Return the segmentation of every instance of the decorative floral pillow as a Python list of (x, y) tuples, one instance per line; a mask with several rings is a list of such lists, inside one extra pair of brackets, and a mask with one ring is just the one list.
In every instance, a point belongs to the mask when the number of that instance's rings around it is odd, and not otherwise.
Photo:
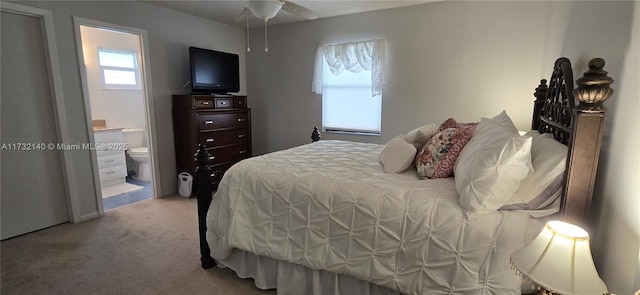
[(474, 126), (474, 130), (478, 123), (479, 122), (467, 123), (459, 123), (453, 118), (449, 118), (443, 122), (439, 127), (437, 131), (438, 132), (445, 130), (443, 129), (452, 128), (458, 128), (468, 126)]
[(462, 124), (457, 128), (445, 128), (436, 134), (425, 144), (416, 157), (415, 163), (418, 175), (420, 179), (429, 178), (445, 178), (453, 175), (453, 168), (457, 158), (464, 147), (470, 140), (476, 127), (477, 123), (469, 123), (467, 124)]

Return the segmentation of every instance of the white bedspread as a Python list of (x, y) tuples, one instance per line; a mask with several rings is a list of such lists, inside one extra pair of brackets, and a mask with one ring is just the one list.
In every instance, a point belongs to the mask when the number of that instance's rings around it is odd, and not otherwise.
[(207, 217), (207, 237), (214, 259), (224, 259), (235, 248), (317, 269), (346, 274), (408, 294), (520, 294), (520, 283), (509, 266), (509, 258), (512, 252), (524, 246), (528, 214), (513, 212), (501, 212), (466, 220), (458, 202), (453, 179), (418, 180), (414, 169), (401, 174), (385, 174), (378, 160), (382, 145), (325, 140), (319, 142), (244, 160), (227, 171), (215, 195)]

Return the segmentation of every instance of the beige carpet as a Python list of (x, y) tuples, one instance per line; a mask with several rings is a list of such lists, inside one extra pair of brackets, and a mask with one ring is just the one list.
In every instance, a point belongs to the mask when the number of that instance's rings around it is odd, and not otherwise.
[(263, 291), (254, 287), (252, 279), (239, 279), (232, 270), (214, 268), (205, 270), (200, 267), (197, 228), (196, 200), (192, 198), (173, 197), (164, 199), (150, 199), (109, 211), (101, 218), (78, 224), (64, 224), (0, 242), (1, 252), (1, 294), (220, 294), (231, 295), (276, 294), (275, 290)]
[(117, 184), (104, 187), (103, 186), (101, 190), (103, 199), (104, 198), (106, 198), (121, 194), (143, 189), (144, 188), (143, 186), (135, 185), (127, 183), (119, 183), (121, 184)]

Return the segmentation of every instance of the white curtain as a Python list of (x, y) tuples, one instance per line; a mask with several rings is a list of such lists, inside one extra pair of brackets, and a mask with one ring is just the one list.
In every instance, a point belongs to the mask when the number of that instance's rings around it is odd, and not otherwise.
[(318, 94), (322, 94), (323, 82), (323, 57), (327, 62), (333, 75), (338, 75), (345, 70), (356, 73), (366, 70), (372, 72), (372, 96), (380, 95), (382, 90), (384, 66), (385, 54), (385, 39), (377, 39), (368, 41), (343, 43), (328, 45), (319, 45), (316, 56), (315, 65), (314, 76), (312, 84), (312, 92)]

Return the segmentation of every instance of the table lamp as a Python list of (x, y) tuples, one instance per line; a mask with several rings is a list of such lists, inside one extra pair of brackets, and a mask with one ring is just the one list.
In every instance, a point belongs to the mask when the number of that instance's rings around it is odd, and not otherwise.
[(511, 255), (511, 264), (517, 274), (537, 284), (541, 294), (561, 294), (565, 295), (576, 294), (584, 295), (595, 294), (601, 295), (607, 292), (606, 286), (597, 273), (591, 254), (589, 243), (589, 235), (585, 230), (575, 225), (560, 221), (549, 221), (539, 235), (528, 245)]

